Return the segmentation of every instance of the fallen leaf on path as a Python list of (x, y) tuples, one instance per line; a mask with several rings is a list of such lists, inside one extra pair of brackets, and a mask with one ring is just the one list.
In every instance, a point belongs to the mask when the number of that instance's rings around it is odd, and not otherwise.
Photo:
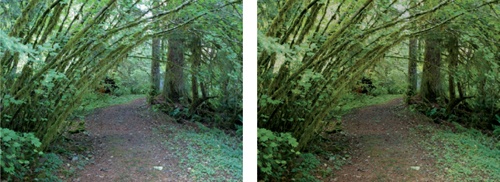
[(160, 172), (163, 168), (163, 166), (154, 166), (153, 168), (157, 170), (160, 170)]
[(411, 166), (410, 168), (414, 170), (420, 170), (420, 166)]

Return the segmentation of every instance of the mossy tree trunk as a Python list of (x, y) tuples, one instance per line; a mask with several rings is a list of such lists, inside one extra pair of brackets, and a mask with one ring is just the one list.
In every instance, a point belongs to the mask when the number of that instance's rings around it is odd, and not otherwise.
[[(340, 102), (342, 94), (357, 81), (365, 70), (380, 61), (386, 52), (402, 41), (425, 32), (420, 28), (409, 33), (405, 33), (410, 25), (416, 22), (421, 22), (425, 15), (436, 11), (445, 6), (448, 2), (443, 2), (433, 7), (423, 10), (418, 13), (406, 18), (401, 18), (398, 10), (390, 5), (381, 4), (371, 0), (359, 1), (326, 2), (313, 0), (301, 2), (290, 0), (276, 4), (265, 4), (258, 7), (271, 8), (261, 14), (269, 17), (259, 25), (261, 32), (259, 36), (258, 77), (258, 127), (267, 129), (276, 132), (290, 132), (299, 141), (298, 150), (304, 149), (313, 138), (321, 131), (321, 127), (332, 111)], [(273, 10), (272, 7), (281, 7)]]
[[(408, 73), (408, 83), (409, 81), (408, 87), (407, 98), (410, 98), (416, 94), (417, 86), (417, 66), (418, 50), (418, 46), (417, 39), (415, 38), (411, 38), (409, 42), (409, 54)], [(409, 99), (406, 100), (409, 101)]]
[(194, 35), (191, 41), (190, 50), (191, 48), (191, 57), (190, 55), (191, 63), (191, 71), (192, 69), (191, 82), (192, 102), (190, 107), (190, 111), (193, 113), (198, 105), (199, 99), (199, 86), (198, 82), (199, 70), (201, 62), (202, 51), (202, 47), (200, 38), (196, 35)]
[(155, 96), (159, 93), (160, 87), (160, 62), (162, 54), (161, 43), (161, 39), (157, 37), (156, 37), (152, 39), (152, 53), (151, 74), (151, 86), (149, 94), (149, 99), (148, 99), (150, 103), (153, 102)]
[(172, 103), (182, 103), (186, 104), (188, 97), (187, 91), (185, 85), (185, 79), (183, 70), (185, 62), (184, 57), (184, 43), (184, 39), (179, 31), (175, 31), (177, 32), (173, 34), (168, 38), (168, 51), (167, 64), (165, 72), (165, 79), (163, 94), (164, 92), (164, 98), (168, 101)]
[(448, 40), (447, 48), (448, 52), (447, 60), (448, 64), (448, 86), (450, 103), (453, 103), (456, 98), (456, 88), (455, 79), (457, 72), (458, 61), (459, 55), (459, 46), (457, 37), (450, 37)]
[[(173, 3), (171, 9), (162, 11), (153, 17), (146, 17), (143, 12), (134, 5), (119, 4), (116, 0), (98, 1), (86, 1), (80, 4), (73, 1), (64, 1), (42, 2), (35, 0), (28, 1), (10, 1), (4, 3), (23, 3), (23, 10), (8, 30), (6, 39), (13, 47), (2, 45), (1, 70), (0, 108), (1, 112), (1, 128), (8, 128), (17, 132), (33, 132), (42, 142), (41, 150), (47, 149), (50, 143), (61, 134), (73, 110), (78, 107), (84, 95), (93, 90), (105, 76), (109, 69), (116, 67), (128, 54), (132, 49), (155, 37), (165, 36), (169, 32), (192, 22), (196, 17), (178, 23), (170, 29), (153, 30), (152, 26), (161, 22), (165, 24), (165, 19), (172, 14), (181, 12), (193, 2), (187, 1), (180, 3)], [(214, 7), (213, 12), (221, 7)], [(3, 6), (9, 8), (16, 6)]]
[[(418, 79), (417, 75), (417, 71), (418, 51), (418, 41), (417, 37), (411, 37), (409, 41), (409, 46), (408, 48), (409, 52), (408, 73), (408, 88), (406, 96), (406, 102), (409, 103), (411, 99), (417, 92), (417, 83)], [(415, 0), (410, 0), (410, 5), (415, 6), (416, 4)], [(413, 10), (409, 12), (412, 15), (416, 13)], [(416, 29), (413, 26), (412, 29)], [(418, 25), (413, 25), (416, 26)]]
[(445, 99), (444, 89), (442, 84), (441, 71), (441, 47), (440, 41), (436, 38), (428, 37), (425, 41), (424, 65), (423, 69), (422, 80), (422, 84), (420, 92), (423, 99), (430, 103), (438, 103), (438, 98)]
[[(164, 47), (163, 48), (164, 43), (162, 41), (162, 37), (152, 37), (151, 48), (152, 57), (151, 62), (151, 66), (150, 73), (151, 77), (150, 84), (151, 84), (149, 92), (148, 101), (151, 104), (153, 104), (155, 98), (160, 92), (160, 63), (163, 55)], [(153, 5), (155, 6), (159, 6), (159, 3), (157, 1), (153, 1)], [(158, 30), (160, 29), (160, 25), (158, 24), (153, 27)], [(158, 10), (152, 12), (155, 17), (158, 13)]]

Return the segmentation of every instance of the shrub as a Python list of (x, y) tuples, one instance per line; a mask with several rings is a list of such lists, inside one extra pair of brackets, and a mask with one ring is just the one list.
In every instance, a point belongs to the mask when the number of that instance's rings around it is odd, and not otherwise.
[(41, 143), (38, 138), (35, 137), (33, 133), (19, 133), (9, 129), (5, 128), (0, 128), (1, 147), (0, 151), (1, 159), (0, 163), (2, 178), (4, 178), (8, 181), (16, 179), (21, 180), (25, 178), (30, 172), (29, 168), (30, 166), (30, 161), (36, 161), (36, 159), (44, 153), (37, 151), (37, 148), (41, 146)]
[(295, 138), (294, 139), (290, 133), (280, 133), (278, 134), (266, 129), (259, 128), (258, 131), (258, 178), (267, 181), (273, 181), (277, 180), (280, 181), (280, 178), (284, 176), (288, 176), (287, 163), (294, 160), (299, 156), (300, 152), (293, 150), (297, 147), (298, 143)]
[(53, 173), (57, 171), (58, 171), (60, 167), (63, 163), (59, 156), (53, 153), (46, 153), (48, 154), (44, 154), (42, 158), (44, 162), (40, 163), (40, 164), (35, 170), (36, 175), (37, 173), (37, 178), (36, 176), (35, 181), (50, 182), (58, 182), (62, 181)]
[(298, 181), (310, 182), (314, 181), (318, 181), (318, 179), (311, 174), (311, 172), (316, 170), (316, 169), (320, 163), (320, 162), (316, 157), (316, 156), (310, 153), (305, 153), (300, 155), (297, 166), (292, 169), (292, 172)]

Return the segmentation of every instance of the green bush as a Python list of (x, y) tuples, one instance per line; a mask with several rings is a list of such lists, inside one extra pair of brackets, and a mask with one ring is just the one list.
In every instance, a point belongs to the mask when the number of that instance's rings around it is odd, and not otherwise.
[(285, 176), (289, 176), (287, 168), (289, 167), (288, 162), (294, 160), (299, 156), (300, 152), (293, 150), (297, 147), (298, 143), (295, 138), (294, 139), (290, 133), (280, 133), (278, 134), (266, 129), (259, 128), (258, 131), (258, 178), (267, 181), (272, 181), (277, 180), (279, 181), (281, 177)]
[(320, 163), (320, 162), (316, 157), (314, 154), (309, 153), (305, 153), (300, 155), (300, 157), (298, 161), (300, 161), (297, 165), (297, 166), (292, 169), (292, 173), (294, 173), (294, 175), (297, 181), (302, 181), (307, 182), (318, 181), (318, 179), (311, 174), (311, 172), (316, 170), (316, 169)]
[(44, 159), (44, 162), (40, 163), (40, 164), (35, 170), (36, 175), (37, 173), (37, 178), (36, 176), (35, 181), (50, 182), (58, 182), (62, 181), (53, 173), (57, 171), (58, 171), (60, 167), (63, 163), (59, 156), (53, 153), (48, 153), (43, 155), (42, 159)]
[(44, 153), (37, 151), (37, 148), (41, 146), (41, 143), (38, 138), (35, 137), (33, 133), (19, 133), (9, 129), (5, 128), (0, 128), (1, 147), (0, 151), (1, 159), (0, 163), (2, 179), (7, 179), (7, 181), (17, 179), (22, 181), (26, 176), (30, 174), (30, 162), (35, 161)]

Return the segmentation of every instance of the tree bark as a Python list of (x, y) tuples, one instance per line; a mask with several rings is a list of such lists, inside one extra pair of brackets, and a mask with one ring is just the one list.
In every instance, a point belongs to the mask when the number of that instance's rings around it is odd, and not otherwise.
[(199, 67), (201, 60), (201, 42), (199, 37), (195, 36), (192, 41), (191, 46), (190, 45), (192, 56), (191, 54), (191, 59), (192, 65), (191, 63), (192, 71), (191, 82), (192, 100), (190, 112), (191, 111), (192, 113), (197, 106), (196, 103), (198, 102), (199, 98), (198, 85), (198, 81), (197, 77), (199, 72)]
[(204, 98), (208, 97), (208, 95), (206, 87), (203, 81), (202, 83), (201, 81), (200, 86), (201, 91), (202, 95), (203, 99)]
[(184, 76), (183, 72), (184, 62), (184, 55), (183, 40), (178, 34), (174, 33), (169, 39), (168, 44), (168, 60), (165, 73), (164, 95), (167, 101), (175, 103), (180, 103), (182, 98), (186, 98), (187, 92), (185, 86)]
[(152, 53), (151, 74), (151, 87), (149, 100), (150, 104), (152, 102), (154, 97), (159, 93), (160, 83), (160, 64), (159, 62), (161, 58), (161, 39), (159, 38), (153, 38), (152, 43)]
[(441, 75), (440, 71), (441, 65), (441, 51), (439, 46), (439, 42), (434, 38), (427, 38), (425, 42), (425, 48), (424, 65), (422, 79), (421, 94), (424, 99), (428, 102), (432, 103), (436, 103), (438, 98), (444, 95), (443, 88), (441, 82)]
[(458, 44), (458, 39), (455, 37), (453, 37), (449, 39), (448, 50), (449, 56), (446, 58), (448, 58), (449, 70), (449, 78), (448, 82), (449, 86), (449, 93), (450, 103), (451, 103), (456, 99), (455, 82), (455, 78), (456, 68), (458, 64), (458, 54), (459, 49)]
[[(407, 96), (409, 98), (415, 95), (416, 94), (417, 84), (417, 60), (418, 54), (417, 39), (415, 38), (411, 38), (409, 44), (409, 55), (408, 74), (408, 82), (409, 80)], [(408, 98), (407, 103), (409, 100)]]

